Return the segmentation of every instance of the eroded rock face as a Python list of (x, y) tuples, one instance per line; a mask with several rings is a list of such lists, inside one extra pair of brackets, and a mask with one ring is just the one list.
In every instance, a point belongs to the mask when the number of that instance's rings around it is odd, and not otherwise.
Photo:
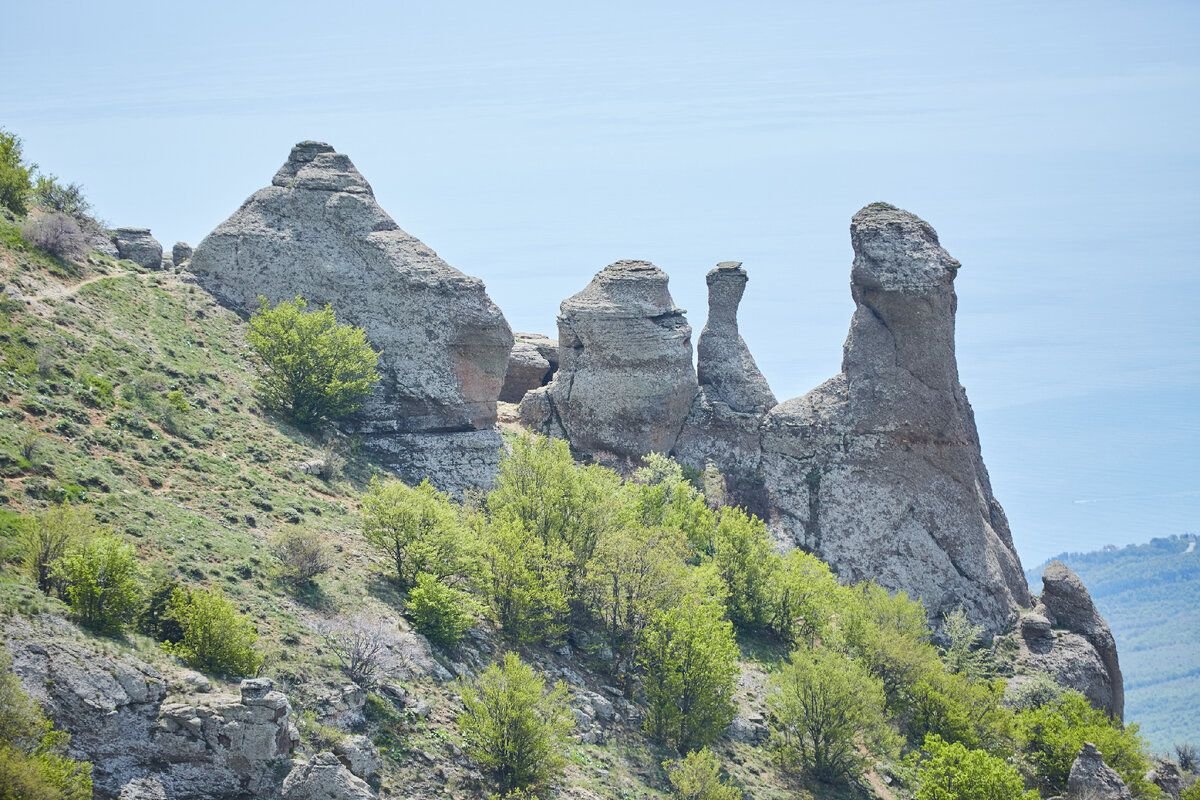
[(171, 255), (172, 265), (175, 267), (181, 267), (192, 258), (193, 248), (186, 242), (179, 241), (174, 244), (172, 248)]
[(1096, 706), (1117, 719), (1122, 719), (1124, 706), (1123, 679), (1118, 660), (1115, 641), (1107, 624), (1097, 611), (1083, 582), (1062, 562), (1052, 561), (1043, 572), (1043, 592), (1035, 606), (1022, 614), (1015, 641), (1018, 647), (1015, 663), (1018, 673), (1030, 675), (1040, 672), (1048, 674), (1060, 684), (1081, 692)]
[(858, 211), (850, 225), (853, 248), (852, 293), (856, 306), (844, 352), (842, 373), (807, 394), (775, 406), (763, 424), (763, 477), (772, 524), (785, 540), (820, 554), (847, 581), (871, 580), (922, 599), (934, 619), (962, 605), (971, 619), (995, 633), (1006, 629), (1030, 598), (1004, 513), (992, 493), (971, 408), (958, 378), (954, 344), (955, 293), (953, 283), (960, 264), (942, 248), (932, 227), (912, 214), (882, 203)]
[(113, 242), (117, 250), (118, 257), (132, 261), (147, 269), (158, 270), (163, 266), (163, 247), (151, 234), (150, 230), (145, 228), (118, 228), (113, 231)]
[(45, 619), (37, 624), (14, 618), (4, 630), (16, 673), (27, 691), (44, 706), (56, 726), (71, 733), (70, 755), (93, 762), (95, 791), (99, 798), (154, 798), (163, 796), (178, 800), (212, 800), (233, 796), (278, 797), (282, 780), (291, 767), (291, 753), (298, 740), (287, 698), (264, 679), (242, 681), (239, 696), (218, 692), (208, 694), (169, 696), (167, 680), (150, 666), (133, 657), (101, 654), (62, 620)]
[(1093, 744), (1086, 742), (1073, 763), (1069, 774), (1066, 800), (1132, 800), (1132, 794), (1118, 773), (1105, 764), (1101, 754)]
[(373, 800), (376, 796), (367, 783), (352, 773), (339, 761), (336, 755), (327, 752), (318, 754), (310, 761), (299, 765), (288, 775), (283, 788), (283, 800)]
[(671, 452), (697, 390), (690, 340), (691, 331), (682, 309), (676, 308), (669, 292), (667, 275), (648, 261), (619, 261), (601, 270), (584, 290), (562, 302), (558, 319), (560, 366), (551, 384), (527, 394), (521, 404), (521, 418), (528, 428), (567, 439), (579, 456), (617, 465), (626, 464), (651, 452)]
[(502, 402), (519, 403), (527, 392), (545, 385), (551, 380), (558, 367), (557, 343), (547, 337), (537, 334), (517, 333), (509, 357), (505, 379), (499, 398)]
[(428, 475), (444, 489), (461, 489), (460, 465), (479, 456), (479, 439), (487, 439), (489, 465), (484, 471), (490, 481), (502, 442), (492, 429), (513, 338), (502, 314), (489, 298), (482, 282), (451, 267), (426, 245), (399, 228), (375, 200), (372, 189), (347, 156), (318, 141), (297, 144), (269, 186), (257, 192), (198, 245), (188, 267), (202, 285), (226, 305), (245, 315), (255, 311), (260, 294), (272, 303), (302, 295), (313, 305), (331, 304), (341, 320), (364, 328), (373, 346), (382, 351), (380, 363), (381, 382), (351, 425), (367, 447), (385, 453), (404, 477), (415, 481)]
[(737, 312), (749, 277), (739, 262), (722, 262), (707, 274), (709, 316), (697, 343), (697, 368), (699, 389), (675, 448), (675, 457), (686, 465), (702, 470), (711, 465), (718, 470), (724, 483), (721, 493), (726, 502), (740, 505), (761, 516), (767, 517), (766, 500), (761, 478), (761, 425), (764, 414), (776, 404), (776, 399), (738, 330)]

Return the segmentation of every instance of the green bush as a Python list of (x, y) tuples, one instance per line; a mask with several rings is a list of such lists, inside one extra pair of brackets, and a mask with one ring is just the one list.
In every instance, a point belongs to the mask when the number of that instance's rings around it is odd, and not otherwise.
[(833, 623), (846, 592), (826, 564), (810, 554), (794, 548), (780, 559), (767, 589), (769, 614), (768, 629), (784, 642), (791, 645), (802, 644), (812, 647), (820, 640), (831, 638)]
[(67, 552), (69, 546), (76, 542), (84, 541), (101, 530), (89, 508), (64, 504), (52, 507), (36, 515), (34, 521), (26, 526), (21, 547), (23, 563), (27, 572), (41, 591), (48, 594), (62, 588), (61, 581), (54, 573), (53, 564)]
[(982, 750), (970, 749), (958, 743), (947, 743), (934, 734), (925, 739), (921, 753), (916, 756), (916, 779), (918, 786), (913, 800), (1038, 800), (1039, 794), (1033, 790), (1026, 791), (1020, 773), (1005, 761)]
[(1071, 767), (1085, 742), (1093, 743), (1103, 755), (1105, 763), (1119, 773), (1136, 798), (1157, 798), (1158, 790), (1143, 777), (1150, 767), (1145, 744), (1138, 733), (1137, 725), (1122, 726), (1091, 705), (1085, 696), (1075, 691), (1067, 691), (1058, 700), (1017, 714), (1018, 728), (1024, 741), (1026, 758), (1035, 770), (1040, 788), (1047, 794), (1064, 794)]
[(735, 507), (725, 507), (720, 510), (714, 537), (714, 562), (728, 590), (730, 619), (742, 630), (757, 630), (765, 628), (772, 617), (770, 605), (770, 588), (780, 560), (774, 549), (765, 523)]
[(656, 453), (645, 456), (644, 465), (635, 472), (632, 490), (635, 518), (643, 527), (660, 527), (678, 529), (684, 533), (696, 558), (713, 555), (716, 514), (708, 507), (705, 498), (687, 478), (682, 467), (670, 458)]
[(102, 534), (72, 548), (54, 564), (54, 576), (63, 582), (65, 599), (83, 626), (105, 633), (121, 633), (133, 619), (141, 601), (141, 592), (137, 556), (133, 546), (110, 534)]
[(475, 622), (478, 606), (474, 598), (464, 591), (444, 584), (436, 577), (427, 573), (420, 573), (407, 597), (406, 614), (419, 632), (432, 641), (444, 647), (454, 647)]
[(169, 607), (169, 614), (178, 622), (182, 635), (180, 641), (163, 643), (164, 648), (183, 659), (188, 665), (200, 671), (222, 676), (250, 676), (256, 674), (263, 660), (257, 649), (257, 634), (252, 625), (219, 590), (191, 590), (177, 589), (172, 596)]
[(171, 601), (174, 595), (180, 588), (177, 581), (169, 579), (160, 579), (153, 583), (146, 600), (137, 617), (136, 624), (138, 630), (160, 642), (178, 643), (183, 637), (183, 631), (178, 620), (171, 614)]
[(473, 685), (461, 685), (461, 692), (464, 709), (457, 719), (464, 740), (466, 752), (491, 775), (502, 792), (513, 790), (541, 790), (549, 787), (565, 768), (568, 739), (574, 726), (572, 713), (567, 703), (567, 689), (561, 682), (547, 691), (544, 680), (514, 654), (508, 653), (501, 664), (490, 665)]
[(709, 749), (705, 748), (690, 753), (681, 760), (664, 762), (663, 765), (675, 796), (684, 800), (741, 800), (743, 794), (734, 787), (727, 785), (721, 781), (719, 761)]
[(399, 585), (404, 588), (411, 587), (420, 573), (428, 573), (439, 579), (457, 578), (467, 579), (475, 572), (470, 540), (456, 508), (448, 496), (436, 490), (427, 480), (413, 488), (396, 479), (381, 480), (375, 477), (362, 500), (363, 533), (368, 543), (392, 562)]
[(546, 543), (515, 518), (489, 523), (484, 530), (482, 582), (494, 616), (510, 637), (518, 641), (551, 640), (561, 637), (568, 608), (569, 588), (569, 569), (573, 559), (570, 549), (561, 542)]
[(771, 713), (771, 742), (784, 769), (793, 772), (804, 772), (823, 782), (851, 781), (860, 777), (866, 766), (866, 754), (883, 757), (894, 749), (897, 738), (886, 718), (885, 698), (881, 681), (867, 672), (862, 666), (837, 651), (822, 649), (796, 651), (773, 678), (768, 703)]
[(643, 639), (640, 661), (646, 673), (644, 684), (647, 706), (644, 728), (657, 740), (684, 753), (706, 745), (717, 739), (733, 719), (735, 710), (732, 699), (738, 668), (738, 652), (731, 623), (725, 618), (719, 590), (715, 587), (699, 587), (670, 609), (657, 613), (647, 628)]
[(81, 378), (84, 389), (82, 400), (87, 404), (94, 407), (106, 409), (111, 408), (115, 402), (114, 388), (111, 382), (100, 376), (85, 373)]
[(55, 175), (37, 175), (32, 191), (33, 196), (37, 204), (48, 210), (62, 213), (81, 221), (87, 221), (91, 210), (90, 202), (85, 197), (82, 185), (78, 183), (62, 184)]
[(357, 410), (380, 378), (377, 370), (379, 353), (372, 349), (362, 328), (337, 323), (335, 312), (327, 305), (321, 310), (307, 311), (307, 303), (301, 296), (271, 308), (265, 298), (260, 298), (260, 308), (251, 318), (247, 338), (257, 355), (261, 368), (259, 388), (263, 403), (270, 410), (283, 414), (299, 425), (341, 418)]
[(34, 167), (23, 163), (23, 147), (22, 140), (12, 133), (0, 128), (0, 205), (18, 215), (24, 215), (27, 211), (27, 203), (32, 187), (31, 176)]
[(1180, 800), (1200, 800), (1200, 781), (1196, 781), (1182, 792), (1180, 796)]
[(71, 759), (64, 754), (70, 737), (65, 732), (55, 731), (38, 706), (26, 693), (12, 670), (11, 658), (5, 648), (0, 647), (0, 800), (89, 800), (92, 796), (91, 764)]
[(964, 609), (960, 608), (945, 615), (942, 630), (948, 642), (942, 653), (942, 660), (950, 671), (962, 674), (972, 680), (982, 680), (992, 677), (995, 673), (995, 666), (991, 651), (982, 645), (984, 630), (982, 626), (971, 623)]
[(303, 528), (289, 528), (274, 535), (270, 542), (272, 553), (279, 562), (279, 575), (282, 580), (294, 588), (302, 588), (310, 585), (320, 575), (330, 570), (333, 565), (330, 549), (321, 533)]

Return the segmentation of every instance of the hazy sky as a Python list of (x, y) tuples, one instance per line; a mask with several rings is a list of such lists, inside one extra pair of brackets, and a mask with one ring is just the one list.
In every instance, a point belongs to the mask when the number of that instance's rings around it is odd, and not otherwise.
[(674, 296), (698, 331), (705, 321), (704, 273), (719, 260), (742, 260), (752, 277), (741, 315), (743, 333), (780, 399), (803, 393), (837, 371), (850, 314), (848, 218), (868, 201), (887, 200), (927, 218), (963, 266), (958, 279), (960, 372), (976, 410), (986, 461), (1027, 566), (1055, 553), (1200, 530), (1200, 274), (1200, 2), (1007, 2), (471, 3), (62, 3), (5, 3), (0, 41), (0, 124), (24, 136), (28, 155), (65, 179), (82, 181), (101, 216), (114, 225), (149, 225), (162, 242), (197, 241), (271, 178), (295, 141), (324, 139), (352, 157), (396, 221), (465, 272), (482, 277), (515, 329), (552, 332), (558, 303), (617, 258), (648, 258), (670, 272)]

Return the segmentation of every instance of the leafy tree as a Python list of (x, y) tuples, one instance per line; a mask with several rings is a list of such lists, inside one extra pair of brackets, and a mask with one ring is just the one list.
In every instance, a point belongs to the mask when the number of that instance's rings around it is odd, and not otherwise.
[(942, 670), (930, 670), (927, 675), (905, 690), (904, 697), (905, 723), (912, 741), (919, 742), (931, 734), (953, 743), (960, 743), (969, 748), (984, 749), (995, 755), (1009, 755), (1013, 753), (1016, 734), (1015, 714), (1002, 704), (1005, 688), (1004, 680), (971, 681), (964, 674)]
[(803, 643), (810, 647), (815, 646), (816, 641), (831, 636), (832, 624), (840, 605), (840, 600), (847, 592), (837, 581), (827, 564), (812, 555), (794, 548), (779, 559), (778, 565), (767, 588), (769, 613), (768, 626), (773, 633), (789, 644)]
[(434, 642), (445, 647), (454, 647), (475, 622), (478, 605), (474, 598), (466, 592), (447, 585), (429, 573), (419, 573), (414, 586), (408, 593), (405, 612), (418, 631)]
[(676, 797), (682, 800), (741, 800), (742, 794), (739, 790), (722, 782), (720, 775), (720, 764), (711, 750), (704, 748), (690, 753), (680, 760), (662, 762)]
[(531, 641), (539, 638), (552, 639), (562, 636), (569, 597), (568, 571), (573, 557), (569, 548), (561, 542), (546, 543), (517, 519), (494, 520), (484, 528), (483, 573), (484, 590), (496, 618), (509, 635), (519, 641)]
[(820, 781), (831, 782), (857, 779), (865, 767), (864, 752), (880, 756), (892, 751), (896, 738), (887, 721), (882, 683), (857, 663), (836, 651), (820, 648), (815, 650), (797, 650), (774, 677), (768, 703), (771, 714), (772, 742), (784, 768), (790, 771), (803, 771)]
[(856, 585), (843, 596), (839, 630), (847, 652), (882, 681), (891, 709), (905, 715), (906, 690), (931, 673), (943, 670), (936, 650), (930, 642), (930, 633), (924, 608), (920, 602), (909, 599), (904, 592), (892, 594), (876, 584), (866, 582)]
[(1039, 785), (1048, 794), (1064, 794), (1072, 764), (1085, 742), (1093, 743), (1103, 755), (1105, 763), (1119, 773), (1136, 798), (1155, 798), (1158, 790), (1144, 778), (1150, 766), (1145, 744), (1139, 734), (1137, 725), (1122, 727), (1103, 712), (1091, 706), (1086, 697), (1075, 691), (1067, 691), (1056, 701), (1017, 714), (1019, 732), (1025, 742), (1025, 757), (1035, 769)]
[(943, 615), (943, 633), (948, 642), (942, 653), (942, 661), (950, 671), (962, 674), (972, 680), (986, 680), (996, 673), (991, 651), (981, 646), (984, 628), (971, 622), (964, 609), (960, 608)]
[(771, 618), (770, 591), (772, 580), (779, 566), (780, 558), (775, 552), (765, 523), (736, 507), (727, 507), (720, 510), (714, 536), (714, 551), (713, 560), (727, 588), (729, 599), (729, 615), (734, 624), (745, 630), (755, 630), (765, 628)]
[(684, 590), (688, 545), (683, 533), (677, 529), (629, 527), (617, 530), (601, 539), (588, 566), (585, 590), (585, 604), (590, 613), (599, 621), (606, 635), (612, 655), (611, 669), (614, 675), (622, 676), (626, 667), (637, 662), (637, 651), (646, 627), (655, 614), (676, 604)]
[(1195, 781), (1180, 794), (1180, 800), (1200, 800), (1200, 781)]
[(264, 405), (269, 409), (283, 414), (298, 424), (310, 424), (327, 419), (339, 419), (357, 410), (380, 378), (377, 370), (379, 353), (372, 349), (362, 328), (338, 323), (333, 309), (328, 305), (319, 310), (307, 311), (307, 301), (298, 296), (294, 300), (281, 302), (272, 309), (263, 297), (257, 312), (251, 317), (247, 339), (255, 351), (261, 366), (259, 389)]
[(712, 556), (717, 515), (707, 505), (705, 498), (685, 476), (681, 465), (669, 458), (657, 453), (652, 453), (645, 457), (644, 465), (634, 474), (634, 508), (637, 521), (645, 527), (662, 527), (678, 529), (685, 534), (693, 552), (697, 557)]
[(63, 582), (65, 598), (83, 626), (105, 633), (121, 633), (133, 619), (142, 600), (137, 555), (133, 546), (110, 534), (102, 534), (70, 550), (54, 564), (54, 576)]
[(0, 205), (18, 215), (24, 215), (27, 210), (27, 202), (31, 189), (31, 175), (35, 166), (23, 164), (23, 144), (20, 137), (0, 127)]
[(368, 543), (389, 557), (394, 566), (398, 583), (403, 587), (413, 586), (419, 573), (427, 573), (439, 579), (468, 576), (473, 572), (470, 544), (456, 508), (448, 496), (436, 490), (427, 480), (413, 488), (396, 479), (381, 480), (375, 478), (362, 500), (363, 531)]
[(703, 587), (693, 590), (673, 607), (657, 613), (645, 631), (641, 648), (640, 662), (646, 673), (644, 687), (648, 706), (644, 727), (655, 739), (683, 752), (705, 746), (717, 738), (733, 719), (735, 710), (732, 698), (738, 667), (738, 651), (730, 622), (724, 617), (724, 607), (719, 594), (715, 597)]
[(136, 624), (138, 630), (160, 642), (179, 642), (183, 637), (183, 632), (179, 623), (171, 613), (171, 598), (180, 587), (177, 581), (167, 578), (159, 578), (153, 583), (146, 600), (137, 617)]
[(55, 731), (37, 704), (24, 691), (17, 676), (12, 671), (11, 656), (0, 646), (0, 800), (90, 800), (92, 796), (91, 764), (71, 759), (65, 755), (70, 736), (66, 732)]
[(101, 530), (91, 511), (84, 507), (64, 504), (52, 507), (38, 514), (32, 524), (26, 526), (21, 547), (22, 560), (26, 569), (41, 591), (48, 594), (61, 588), (61, 582), (54, 573), (53, 564), (64, 555), (73, 543), (85, 540)]
[(256, 674), (263, 660), (256, 647), (258, 638), (253, 626), (219, 590), (196, 589), (192, 590), (176, 589), (170, 603), (170, 614), (178, 622), (183, 637), (176, 643), (164, 643), (164, 648), (183, 659), (190, 666), (203, 672), (225, 676), (247, 676)]
[(37, 203), (45, 209), (65, 214), (77, 220), (87, 221), (92, 207), (84, 194), (82, 185), (78, 183), (62, 184), (54, 174), (37, 175), (32, 192)]
[(1038, 793), (1033, 790), (1026, 791), (1020, 773), (1004, 760), (979, 749), (970, 749), (959, 743), (948, 743), (934, 734), (925, 739), (917, 761), (916, 776), (918, 787), (913, 800), (1038, 800)]
[(466, 752), (485, 770), (491, 774), (502, 792), (513, 790), (541, 790), (552, 784), (565, 767), (568, 738), (574, 726), (565, 685), (560, 682), (548, 690), (543, 679), (515, 654), (508, 653), (502, 663), (489, 666), (473, 685), (462, 685), (461, 692), (464, 709), (458, 718), (458, 725), (464, 739)]
[(320, 575), (330, 570), (333, 565), (330, 550), (321, 533), (313, 530), (301, 528), (297, 529), (289, 528), (272, 537), (271, 550), (279, 562), (279, 575), (288, 584), (295, 588), (307, 587)]

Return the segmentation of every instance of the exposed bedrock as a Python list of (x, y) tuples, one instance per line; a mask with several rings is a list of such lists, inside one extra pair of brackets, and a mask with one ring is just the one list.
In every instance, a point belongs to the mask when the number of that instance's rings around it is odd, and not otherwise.
[(1031, 599), (1002, 508), (993, 496), (970, 405), (959, 381), (954, 346), (956, 298), (953, 282), (960, 266), (940, 245), (934, 229), (911, 213), (877, 202), (856, 213), (850, 226), (854, 255), (851, 282), (856, 307), (844, 352), (842, 372), (804, 396), (781, 403), (766, 415), (762, 434), (764, 486), (772, 523), (785, 540), (820, 554), (847, 581), (870, 579), (922, 599), (934, 619), (962, 605), (972, 620), (997, 633), (1007, 628)]
[(1079, 577), (1062, 562), (1052, 560), (1043, 573), (1043, 592), (1033, 608), (1023, 612), (1017, 630), (1012, 637), (1016, 646), (1015, 668), (1018, 674), (1012, 682), (1015, 689), (1029, 676), (1045, 672), (1062, 685), (1081, 692), (1096, 706), (1117, 719), (1122, 719), (1124, 706), (1123, 679), (1119, 664), (1115, 640), (1108, 625), (1096, 609), (1088, 591)]
[(737, 313), (749, 277), (739, 262), (722, 262), (707, 273), (708, 297), (708, 317), (697, 343), (697, 373), (699, 388), (686, 422), (676, 443), (674, 455), (682, 463), (701, 470), (711, 464), (719, 470), (724, 481), (724, 496), (727, 501), (743, 506), (760, 515), (767, 516), (766, 499), (761, 480), (761, 425), (763, 414), (776, 404), (776, 399), (739, 332)]
[[(321, 142), (300, 142), (266, 188), (259, 190), (197, 246), (188, 265), (199, 281), (224, 304), (245, 315), (257, 308), (260, 294), (272, 303), (302, 295), (312, 304), (332, 304), (340, 319), (364, 328), (372, 344), (381, 351), (381, 382), (350, 426), (369, 448), (391, 452), (415, 434), (421, 435), (413, 461), (430, 464), (441, 453), (454, 449), (465, 432), (468, 449), (474, 452), (479, 431), (487, 431), (494, 451), (492, 470), (502, 441), (492, 429), (513, 338), (503, 315), (488, 296), (481, 281), (455, 270), (424, 244), (399, 228), (375, 200), (371, 187), (347, 157)], [(433, 462), (430, 477), (445, 488), (457, 488), (453, 462), (442, 468)], [(421, 479), (421, 474), (404, 474), (408, 479)]]
[(585, 458), (621, 466), (652, 452), (671, 452), (697, 390), (690, 338), (691, 330), (681, 309), (675, 306), (668, 289), (668, 278), (664, 272), (646, 261), (618, 261), (599, 272), (584, 290), (562, 302), (558, 319), (560, 366), (551, 383), (527, 394), (521, 404), (521, 421), (534, 430), (568, 439), (576, 453)]
[(1118, 773), (1104, 762), (1102, 753), (1092, 743), (1085, 743), (1072, 765), (1069, 773), (1066, 800), (1132, 800), (1133, 796)]

